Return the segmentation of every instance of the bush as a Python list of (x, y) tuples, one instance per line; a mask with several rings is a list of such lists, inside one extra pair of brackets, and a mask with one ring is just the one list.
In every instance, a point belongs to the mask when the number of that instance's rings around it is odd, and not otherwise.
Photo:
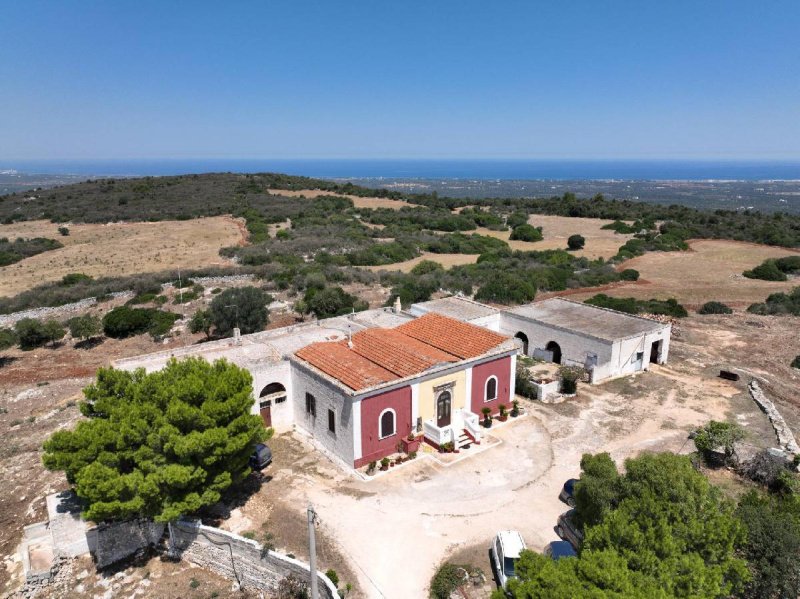
[(0, 350), (8, 349), (12, 347), (18, 343), (18, 339), (16, 334), (15, 334), (14, 330), (7, 328), (0, 328)]
[(723, 303), (716, 301), (710, 301), (706, 303), (698, 310), (698, 314), (708, 315), (709, 314), (732, 314), (733, 310), (728, 306)]
[(757, 314), (768, 315), (791, 315), (800, 316), (800, 286), (793, 288), (789, 294), (780, 292), (769, 295), (764, 303), (760, 303), (754, 304), (748, 307), (748, 312)]
[(577, 391), (578, 382), (583, 374), (583, 369), (575, 367), (561, 367), (559, 370), (559, 374), (561, 381), (561, 392), (565, 394), (575, 394)]
[(694, 439), (694, 443), (697, 449), (703, 456), (707, 463), (712, 463), (716, 458), (716, 454), (723, 454), (725, 463), (734, 456), (735, 444), (740, 441), (745, 437), (745, 432), (738, 424), (722, 422), (712, 420), (706, 425), (698, 430)]
[(778, 267), (774, 260), (768, 260), (751, 270), (744, 271), (743, 274), (746, 278), (759, 279), (769, 281), (786, 281), (788, 276), (781, 270)]
[(440, 263), (430, 260), (423, 260), (415, 265), (410, 271), (412, 275), (420, 276), (432, 273), (437, 273), (444, 272), (444, 267)]
[(88, 315), (79, 316), (72, 318), (67, 321), (71, 336), (76, 339), (87, 339), (98, 335), (102, 329), (102, 325), (99, 318), (93, 315), (87, 314)]
[(795, 368), (800, 369), (800, 355), (797, 355), (791, 363), (791, 367)]
[(673, 298), (666, 300), (659, 300), (655, 299), (647, 300), (638, 300), (634, 298), (616, 298), (610, 297), (604, 294), (598, 294), (584, 301), (587, 304), (632, 314), (638, 314), (642, 313), (671, 316), (681, 318), (688, 316), (686, 309)]
[(112, 310), (103, 317), (102, 324), (104, 333), (108, 336), (114, 338), (124, 338), (149, 332), (155, 338), (160, 337), (168, 333), (175, 321), (179, 319), (180, 315), (155, 309), (131, 308), (127, 306), (121, 306)]
[(81, 283), (93, 281), (93, 277), (90, 276), (83, 273), (70, 273), (63, 276), (61, 282), (62, 285), (66, 286), (70, 286), (75, 285)]
[(15, 323), (14, 332), (18, 340), (21, 349), (26, 350), (31, 350), (44, 345), (50, 339), (41, 320), (30, 318), (23, 318)]
[(315, 314), (317, 318), (322, 319), (349, 313), (355, 311), (361, 311), (367, 309), (368, 305), (363, 301), (345, 292), (342, 288), (338, 287), (327, 287), (321, 290), (311, 290), (305, 299), (306, 310)]
[(335, 587), (338, 587), (339, 583), (339, 578), (337, 572), (333, 569), (328, 569), (325, 574), (326, 577), (332, 582)]
[(62, 226), (58, 227), (58, 232), (63, 236), (69, 236), (70, 232), (69, 228), (65, 226)]
[(269, 322), (267, 304), (273, 300), (270, 295), (253, 286), (227, 289), (212, 299), (209, 310), (210, 316), (218, 336), (228, 336), (232, 334), (234, 328), (238, 327), (242, 334), (248, 334), (263, 330)]
[(567, 243), (569, 250), (577, 250), (582, 249), (585, 245), (585, 238), (578, 234), (573, 234), (568, 238)]
[(475, 300), (490, 301), (505, 304), (520, 304), (532, 301), (535, 297), (537, 290), (536, 286), (531, 282), (524, 280), (519, 277), (505, 272), (499, 271), (491, 280), (480, 287), (475, 296)]
[(528, 224), (521, 224), (513, 229), (509, 239), (530, 242), (542, 241), (543, 237), (541, 229)]
[(432, 599), (450, 599), (451, 595), (459, 586), (465, 582), (465, 574), (468, 569), (466, 566), (457, 565), (449, 562), (445, 562), (438, 569), (434, 575), (430, 585), (430, 595)]
[(640, 275), (639, 271), (632, 269), (623, 269), (619, 274), (621, 280), (630, 281), (636, 281), (639, 279)]

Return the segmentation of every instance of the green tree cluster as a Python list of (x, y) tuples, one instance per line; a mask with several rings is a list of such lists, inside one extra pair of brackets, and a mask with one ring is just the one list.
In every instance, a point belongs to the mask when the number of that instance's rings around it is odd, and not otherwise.
[(154, 339), (162, 337), (168, 333), (175, 321), (179, 319), (181, 315), (152, 308), (148, 309), (142, 308), (132, 308), (128, 306), (120, 306), (113, 309), (104, 316), (102, 320), (103, 331), (110, 338), (124, 338), (149, 332)]
[(696, 431), (694, 441), (695, 446), (708, 463), (718, 462), (717, 455), (726, 463), (734, 456), (736, 444), (745, 438), (745, 430), (737, 424), (712, 420), (707, 424)]
[(537, 289), (534, 283), (530, 281), (510, 273), (502, 271), (497, 271), (494, 277), (480, 287), (475, 295), (475, 299), (482, 301), (487, 301), (505, 304), (519, 304), (532, 301), (535, 297)]
[(789, 315), (800, 316), (800, 286), (794, 288), (788, 293), (778, 292), (768, 296), (765, 302), (753, 304), (748, 307), (748, 312), (756, 314), (767, 315)]
[(735, 506), (695, 470), (687, 457), (666, 453), (645, 455), (625, 461), (625, 474), (620, 474), (609, 456), (585, 456), (581, 464), (587, 468), (576, 486), (576, 512), (583, 525), (585, 539), (578, 558), (554, 561), (526, 551), (516, 568), (519, 579), (509, 583), (512, 597), (531, 599), (582, 597), (609, 599), (650, 597), (663, 598), (721, 599), (742, 592), (750, 577), (745, 561), (736, 555), (745, 543), (745, 529), (735, 514)]
[(769, 259), (751, 270), (744, 271), (743, 275), (748, 278), (765, 280), (770, 281), (784, 281), (788, 280), (788, 276), (800, 272), (800, 256), (794, 255), (775, 259)]
[(75, 339), (84, 340), (94, 337), (100, 334), (102, 330), (102, 324), (99, 318), (95, 315), (87, 314), (88, 315), (77, 316), (72, 318), (67, 321), (71, 336)]
[(306, 313), (312, 313), (319, 319), (332, 317), (349, 313), (356, 311), (362, 311), (368, 308), (368, 304), (354, 296), (345, 292), (341, 287), (336, 286), (334, 287), (326, 287), (320, 290), (316, 289), (309, 290), (304, 298)]
[(230, 288), (215, 296), (209, 307), (209, 317), (214, 326), (216, 335), (220, 337), (231, 336), (234, 328), (238, 327), (242, 334), (249, 334), (263, 330), (269, 322), (267, 305), (272, 301), (272, 297), (262, 290), (251, 286)]
[(653, 299), (647, 300), (638, 300), (632, 297), (626, 298), (621, 298), (611, 297), (605, 294), (598, 294), (584, 301), (586, 303), (592, 305), (611, 309), (631, 314), (638, 314), (642, 313), (649, 314), (663, 315), (681, 318), (688, 316), (688, 311), (674, 299), (662, 300)]
[(45, 321), (32, 318), (24, 318), (15, 323), (14, 332), (22, 350), (31, 350), (44, 345), (49, 342), (53, 344), (63, 338), (66, 334), (66, 330), (61, 323), (52, 319)]
[(100, 369), (95, 382), (84, 390), (86, 401), (80, 404), (81, 411), (88, 419), (78, 423), (74, 430), (56, 432), (45, 442), (43, 461), (46, 468), (64, 472), (79, 497), (86, 502), (84, 517), (97, 521), (121, 520), (137, 517), (149, 517), (162, 522), (175, 520), (219, 501), (222, 493), (249, 474), (248, 461), (254, 445), (268, 436), (259, 417), (251, 414), (252, 398), (252, 377), (246, 370), (221, 360), (211, 364), (197, 357), (179, 361), (173, 359), (160, 371), (148, 374), (142, 369), (132, 372), (106, 368)]

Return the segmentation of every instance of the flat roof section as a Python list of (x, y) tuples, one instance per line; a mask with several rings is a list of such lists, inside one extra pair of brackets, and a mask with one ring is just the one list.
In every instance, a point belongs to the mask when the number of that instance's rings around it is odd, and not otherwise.
[(415, 308), (419, 311), (427, 313), (435, 313), (459, 320), (468, 321), (492, 315), (499, 313), (499, 310), (467, 298), (460, 296), (450, 296), (447, 297), (420, 303), (412, 304), (411, 309)]
[(505, 312), (543, 324), (613, 342), (614, 341), (660, 330), (669, 326), (650, 319), (560, 298), (554, 298), (543, 301), (519, 306)]

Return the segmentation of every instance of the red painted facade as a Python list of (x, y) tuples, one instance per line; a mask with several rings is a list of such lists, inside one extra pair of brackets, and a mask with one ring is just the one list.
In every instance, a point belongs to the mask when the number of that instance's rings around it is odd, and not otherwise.
[[(412, 431), (411, 414), (411, 386), (401, 388), (369, 397), (361, 401), (361, 432), (362, 458), (355, 460), (354, 466), (358, 468), (371, 462), (376, 461), (397, 451), (396, 446)], [(379, 421), (381, 413), (388, 408), (394, 409), (396, 416), (396, 433), (381, 440)]]
[[(472, 388), (471, 411), (482, 417), (482, 409), (488, 406), (492, 411), (493, 415), (499, 413), (499, 405), (504, 404), (510, 412), (512, 399), (510, 395), (511, 391), (511, 357), (506, 357), (474, 366), (472, 370)], [(490, 401), (485, 401), (486, 383), (491, 376), (495, 376), (497, 380), (497, 399)]]

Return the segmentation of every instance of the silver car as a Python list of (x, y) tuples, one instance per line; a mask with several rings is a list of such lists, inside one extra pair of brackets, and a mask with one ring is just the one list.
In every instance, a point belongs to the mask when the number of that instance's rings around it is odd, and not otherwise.
[(498, 532), (491, 546), (490, 551), (493, 566), (497, 574), (498, 583), (501, 588), (505, 589), (510, 579), (516, 577), (515, 569), (516, 563), (520, 556), (521, 551), (527, 548), (521, 535), (518, 531), (508, 530)]
[(574, 520), (575, 510), (572, 509), (559, 516), (555, 530), (559, 537), (567, 541), (578, 551), (583, 541), (584, 536), (582, 531), (578, 527)]

